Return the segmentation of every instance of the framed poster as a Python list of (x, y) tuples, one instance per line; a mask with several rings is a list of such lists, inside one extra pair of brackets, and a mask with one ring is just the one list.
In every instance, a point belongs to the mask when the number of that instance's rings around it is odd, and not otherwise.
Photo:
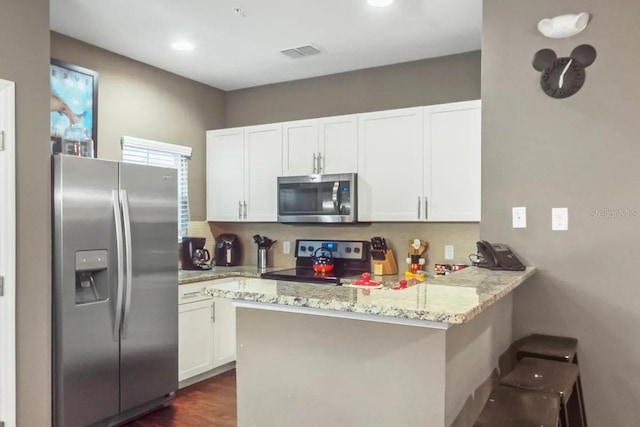
[[(98, 73), (88, 69), (51, 59), (50, 70), (50, 86), (51, 90), (50, 107), (50, 141), (52, 154), (63, 152), (90, 157), (97, 157), (97, 137)], [(66, 143), (62, 144), (64, 138)]]

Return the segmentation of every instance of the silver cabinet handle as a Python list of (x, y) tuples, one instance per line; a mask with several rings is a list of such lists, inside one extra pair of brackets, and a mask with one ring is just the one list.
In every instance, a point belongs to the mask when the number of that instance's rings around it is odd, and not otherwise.
[(195, 291), (197, 292), (192, 292), (183, 294), (182, 297), (183, 298), (190, 298), (199, 295), (201, 295), (201, 292), (199, 291)]
[(242, 203), (240, 200), (239, 202), (238, 219), (242, 219)]
[(421, 199), (422, 198), (418, 197), (418, 219), (421, 219)]
[(112, 202), (115, 221), (116, 243), (117, 267), (117, 281), (115, 309), (115, 315), (113, 327), (113, 338), (114, 342), (119, 341), (119, 334), (122, 316), (122, 305), (124, 286), (124, 250), (122, 224), (122, 217), (119, 198), (117, 190), (112, 190)]
[(215, 300), (212, 300), (212, 302), (211, 309), (212, 307), (211, 314), (211, 318), (212, 322), (215, 322), (215, 313), (216, 315), (215, 308)]
[(123, 211), (123, 219), (125, 239), (125, 254), (126, 276), (126, 292), (122, 325), (122, 331), (121, 338), (126, 339), (127, 335), (130, 313), (132, 289), (132, 243), (131, 224), (127, 194), (126, 190), (120, 190), (120, 195)]
[(313, 173), (317, 173), (317, 154), (315, 153), (313, 153)]
[(244, 217), (245, 221), (247, 218), (247, 214), (248, 216), (247, 211), (248, 211), (247, 207), (247, 203), (248, 202), (244, 201)]
[(317, 158), (317, 167), (318, 173), (323, 173), (323, 169), (324, 169), (322, 166), (322, 158), (323, 158), (321, 153), (318, 153)]
[(425, 211), (425, 220), (429, 219), (428, 218), (428, 200), (427, 196), (424, 197)]

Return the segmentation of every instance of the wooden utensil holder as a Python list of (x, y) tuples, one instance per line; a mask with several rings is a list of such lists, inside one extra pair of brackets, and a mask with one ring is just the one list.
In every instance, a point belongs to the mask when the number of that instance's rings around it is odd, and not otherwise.
[(373, 275), (383, 275), (398, 274), (398, 269), (397, 264), (392, 250), (388, 249), (384, 250), (385, 256), (385, 260), (372, 260), (373, 268)]

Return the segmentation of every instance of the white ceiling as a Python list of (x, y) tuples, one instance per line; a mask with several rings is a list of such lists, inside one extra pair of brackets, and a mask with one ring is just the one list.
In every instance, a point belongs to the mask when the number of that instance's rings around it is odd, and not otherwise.
[[(231, 90), (404, 62), (480, 49), (482, 0), (397, 0), (388, 8), (372, 8), (363, 0), (50, 0), (50, 26), (52, 30), (102, 48), (223, 90)], [(295, 59), (285, 57), (280, 50), (312, 44), (322, 50), (323, 54)], [(193, 41), (195, 49), (190, 52), (175, 51), (169, 47), (178, 37)], [(245, 17), (234, 12), (233, 7), (242, 7)]]

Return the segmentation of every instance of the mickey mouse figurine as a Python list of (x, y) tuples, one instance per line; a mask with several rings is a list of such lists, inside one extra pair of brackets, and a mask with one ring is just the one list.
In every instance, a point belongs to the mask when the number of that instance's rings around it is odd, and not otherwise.
[(572, 51), (570, 57), (565, 57), (557, 58), (556, 53), (550, 49), (543, 49), (538, 51), (534, 56), (532, 65), (534, 69), (542, 72), (540, 83), (543, 91), (548, 95), (554, 98), (566, 98), (576, 93), (583, 85), (586, 79), (585, 68), (589, 66), (595, 61), (596, 55), (596, 51), (593, 46), (584, 44), (577, 47)]

